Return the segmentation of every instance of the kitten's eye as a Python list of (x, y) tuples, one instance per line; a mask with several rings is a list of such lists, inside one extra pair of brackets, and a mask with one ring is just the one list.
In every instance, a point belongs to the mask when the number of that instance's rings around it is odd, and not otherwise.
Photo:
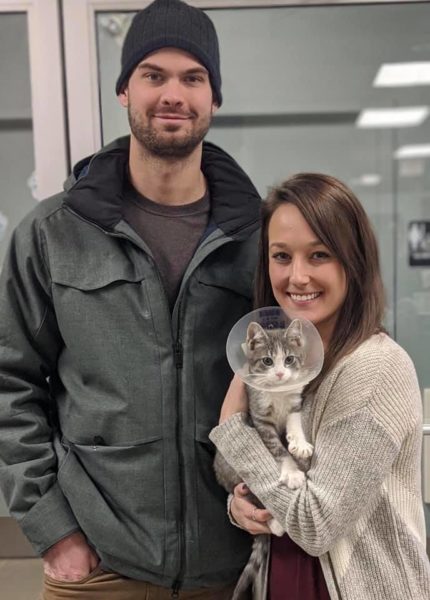
[(289, 366), (293, 365), (296, 360), (296, 357), (292, 355), (288, 355), (290, 356), (287, 356), (284, 362), (285, 366)]
[(263, 357), (262, 361), (265, 366), (272, 366), (273, 364), (273, 360), (269, 357)]

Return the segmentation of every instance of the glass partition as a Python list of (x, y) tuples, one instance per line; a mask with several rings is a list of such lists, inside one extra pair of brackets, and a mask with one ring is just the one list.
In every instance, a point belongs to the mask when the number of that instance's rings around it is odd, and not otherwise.
[[(430, 387), (430, 187), (430, 113), (430, 44), (428, 34), (430, 4), (393, 4), (378, 5), (310, 6), (212, 9), (208, 11), (216, 26), (220, 40), (224, 103), (214, 120), (208, 138), (231, 153), (251, 176), (263, 197), (270, 185), (298, 171), (320, 171), (335, 175), (351, 186), (363, 203), (376, 229), (389, 308), (386, 319), (388, 330), (413, 357), (423, 390)], [(102, 137), (104, 143), (128, 132), (127, 118), (114, 93), (119, 67), (122, 41), (134, 13), (125, 11), (96, 12), (96, 20)], [(412, 266), (414, 248), (422, 259)], [(430, 466), (427, 461), (426, 468), (430, 479)]]

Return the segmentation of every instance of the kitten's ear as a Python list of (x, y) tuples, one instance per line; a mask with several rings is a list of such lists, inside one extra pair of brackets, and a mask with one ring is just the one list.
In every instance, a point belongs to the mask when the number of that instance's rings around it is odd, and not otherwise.
[(287, 329), (285, 333), (285, 337), (287, 338), (290, 345), (298, 347), (302, 347), (304, 344), (303, 334), (301, 321), (298, 319), (294, 319), (291, 323)]
[(248, 346), (250, 350), (254, 350), (256, 346), (266, 344), (268, 337), (264, 329), (256, 322), (252, 322), (248, 325), (247, 332), (247, 337), (246, 341)]

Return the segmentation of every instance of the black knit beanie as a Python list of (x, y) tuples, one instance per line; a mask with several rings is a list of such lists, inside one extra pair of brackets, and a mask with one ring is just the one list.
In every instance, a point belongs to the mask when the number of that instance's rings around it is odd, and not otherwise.
[(148, 54), (165, 47), (175, 47), (189, 52), (208, 70), (215, 101), (220, 107), (222, 100), (219, 50), (217, 35), (213, 24), (209, 17), (200, 9), (191, 6), (180, 0), (156, 0), (136, 14), (126, 35), (122, 51), (121, 62), (121, 73), (116, 84), (116, 91), (117, 95), (123, 90), (138, 63)]

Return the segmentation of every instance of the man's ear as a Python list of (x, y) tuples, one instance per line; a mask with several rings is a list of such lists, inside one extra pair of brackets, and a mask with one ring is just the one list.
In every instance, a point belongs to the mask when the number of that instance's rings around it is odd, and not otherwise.
[(216, 113), (219, 108), (218, 104), (214, 102), (212, 104), (212, 108), (211, 112), (212, 116)]
[(125, 108), (129, 107), (128, 106), (128, 86), (127, 86), (118, 94), (118, 98), (121, 105)]

